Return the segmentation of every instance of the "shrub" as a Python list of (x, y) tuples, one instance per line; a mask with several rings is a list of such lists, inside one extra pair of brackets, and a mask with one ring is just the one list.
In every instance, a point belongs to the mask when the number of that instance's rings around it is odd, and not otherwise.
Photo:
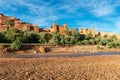
[(89, 42), (91, 44), (95, 44), (95, 40), (94, 39), (90, 39)]
[(83, 43), (81, 44), (83, 44), (85, 45), (90, 44), (89, 40), (85, 40), (81, 42)]
[(101, 37), (100, 36), (96, 36), (98, 37), (94, 37), (96, 38), (94, 39), (96, 44), (99, 44), (100, 40), (101, 42)]
[(76, 43), (76, 45), (80, 45), (84, 44), (80, 41)]
[(38, 43), (39, 42), (39, 38), (38, 34), (32, 31), (25, 31), (23, 34), (24, 37), (23, 42), (24, 43)]
[(52, 34), (51, 34), (44, 32), (46, 33), (40, 33), (39, 38), (39, 42), (43, 44), (47, 44), (52, 37)]
[(109, 43), (106, 45), (110, 48), (113, 48), (114, 47), (114, 43), (112, 42), (110, 43)]
[(88, 40), (92, 38), (92, 35), (90, 34), (86, 35), (85, 34), (85, 39)]
[(106, 44), (110, 42), (109, 39), (102, 39), (99, 43), (100, 45), (105, 46), (106, 46)]
[(62, 36), (58, 33), (54, 33), (56, 34), (53, 34), (52, 38), (49, 40), (49, 44), (56, 45), (61, 44), (61, 37), (59, 36)]
[(110, 36), (110, 40), (113, 41), (117, 41), (118, 40), (116, 35), (112, 34), (114, 35)]
[(10, 47), (15, 50), (19, 50), (21, 47), (22, 43), (20, 39), (21, 38), (17, 38), (16, 40), (11, 43)]
[(65, 41), (63, 36), (61, 36), (61, 41), (60, 42), (63, 46), (65, 43)]
[(97, 44), (97, 49), (103, 49), (103, 47), (102, 47), (98, 45)]
[(6, 36), (7, 39), (12, 42), (13, 41), (15, 41), (16, 37), (17, 36), (21, 33), (17, 30), (18, 29), (12, 28), (11, 29), (7, 31), (5, 36)]
[(106, 45), (110, 48), (116, 48), (120, 47), (120, 43), (118, 42), (111, 42)]
[(0, 32), (0, 43), (5, 43), (9, 42), (5, 36), (5, 33), (4, 32)]
[(74, 37), (72, 36), (66, 36), (64, 37), (65, 41), (65, 44), (73, 44), (74, 42)]

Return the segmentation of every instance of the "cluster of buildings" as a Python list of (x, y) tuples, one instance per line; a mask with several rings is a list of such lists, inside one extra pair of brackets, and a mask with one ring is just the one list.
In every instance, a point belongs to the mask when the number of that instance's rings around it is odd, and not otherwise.
[[(22, 22), (21, 20), (14, 17), (9, 16), (5, 16), (5, 15), (0, 13), (0, 31), (4, 31), (8, 30), (12, 27), (22, 31), (33, 31), (38, 33), (41, 32), (45, 32), (54, 33), (59, 32), (61, 34), (65, 35), (66, 34), (66, 30), (69, 34), (72, 34), (73, 33), (73, 29), (69, 29), (67, 24), (63, 24), (62, 26), (55, 24), (57, 23), (53, 23), (53, 25), (49, 28), (51, 29), (44, 29), (40, 28), (36, 25), (30, 24), (31, 23)], [(94, 38), (95, 34), (95, 29), (93, 28), (89, 30), (86, 28), (84, 28), (80, 30), (80, 34), (85, 34), (86, 35), (91, 34)], [(12, 26), (11, 27), (7, 24), (11, 24), (12, 22)]]
[(86, 28), (82, 28), (80, 31), (80, 34), (85, 34), (86, 35), (91, 34), (94, 38), (96, 34), (95, 31), (95, 30), (96, 29), (92, 28), (90, 30)]
[(58, 25), (54, 22), (52, 26), (51, 26), (49, 30), (51, 32), (49, 33), (54, 33), (59, 32), (61, 34), (66, 35), (68, 32), (68, 34), (72, 34), (73, 33), (73, 29), (68, 28), (68, 25), (67, 24), (63, 24), (63, 26)]
[[(29, 24), (30, 23), (22, 22), (21, 20), (14, 17), (11, 17), (11, 16), (6, 16), (0, 13), (0, 31), (5, 31), (5, 30), (8, 30), (13, 27), (19, 30), (27, 30), (30, 31), (30, 30), (33, 30), (33, 31), (38, 32), (40, 31), (39, 27), (37, 25)], [(13, 25), (11, 27), (9, 26), (11, 24)], [(9, 25), (8, 25), (9, 24)]]

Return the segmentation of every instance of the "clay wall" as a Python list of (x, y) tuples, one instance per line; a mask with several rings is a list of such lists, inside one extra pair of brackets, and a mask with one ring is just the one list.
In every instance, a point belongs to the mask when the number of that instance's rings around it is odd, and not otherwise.
[(19, 30), (25, 30), (32, 31), (39, 32), (39, 27), (38, 26), (27, 23), (23, 23), (20, 19), (16, 19), (15, 17), (8, 16), (4, 16), (4, 15), (0, 13), (0, 31), (4, 30), (8, 30), (8, 28), (7, 27), (3, 27), (3, 26), (7, 26), (6, 23), (7, 20), (11, 20), (13, 23), (13, 27)]
[(91, 34), (94, 38), (95, 36), (95, 29), (93, 28), (89, 30), (86, 28), (84, 28), (80, 30), (80, 34), (82, 34), (86, 35)]
[(60, 26), (55, 23), (54, 22), (50, 29), (51, 34), (52, 33), (59, 32), (61, 34), (65, 34), (65, 30), (67, 29), (67, 24), (65, 24), (62, 26)]

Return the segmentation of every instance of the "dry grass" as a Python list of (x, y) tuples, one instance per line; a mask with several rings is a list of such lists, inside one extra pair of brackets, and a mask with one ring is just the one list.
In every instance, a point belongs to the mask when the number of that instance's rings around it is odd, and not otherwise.
[(59, 58), (41, 59), (17, 59), (13, 58), (11, 59), (1, 58), (0, 61), (0, 80), (35, 80), (120, 80), (120, 56), (103, 56), (99, 57), (92, 57), (74, 58)]

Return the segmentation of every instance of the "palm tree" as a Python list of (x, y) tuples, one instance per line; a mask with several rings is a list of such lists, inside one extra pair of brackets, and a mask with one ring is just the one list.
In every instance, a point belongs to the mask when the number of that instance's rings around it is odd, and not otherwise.
[(13, 27), (14, 24), (12, 20), (6, 20), (5, 24), (7, 25), (7, 30), (8, 30), (12, 27)]
[(68, 32), (70, 32), (68, 28), (67, 27), (64, 31), (66, 35), (70, 35), (70, 33)]

